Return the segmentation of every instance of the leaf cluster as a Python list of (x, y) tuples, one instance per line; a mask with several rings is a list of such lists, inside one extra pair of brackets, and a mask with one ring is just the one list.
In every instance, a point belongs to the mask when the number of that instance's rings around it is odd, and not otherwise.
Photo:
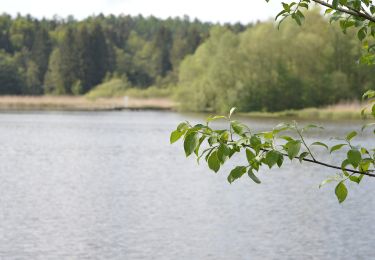
[[(350, 132), (343, 138), (339, 138), (340, 143), (334, 145), (330, 147), (326, 143), (319, 141), (308, 144), (305, 139), (304, 133), (311, 129), (322, 129), (322, 127), (312, 124), (301, 127), (295, 122), (279, 124), (270, 131), (260, 132), (254, 132), (246, 125), (241, 122), (232, 119), (233, 110), (232, 108), (228, 116), (214, 116), (208, 117), (205, 124), (200, 124), (192, 125), (188, 122), (182, 122), (178, 126), (171, 134), (170, 139), (170, 143), (174, 143), (182, 138), (184, 149), (186, 156), (195, 155), (198, 162), (204, 158), (210, 169), (217, 173), (224, 164), (236, 154), (243, 154), (246, 159), (244, 164), (235, 166), (230, 172), (227, 178), (228, 182), (232, 183), (246, 174), (254, 182), (260, 185), (259, 171), (262, 167), (271, 168), (278, 167), (282, 167), (286, 159), (291, 161), (297, 160), (301, 163), (306, 161), (341, 170), (336, 175), (322, 182), (319, 187), (327, 183), (334, 181), (338, 183), (335, 190), (335, 193), (340, 203), (344, 201), (347, 195), (346, 181), (350, 181), (359, 184), (364, 176), (368, 175), (372, 176), (371, 172), (375, 165), (375, 149), (368, 149), (351, 143), (358, 133), (355, 131)], [(312, 151), (312, 146), (317, 146), (330, 152), (330, 154), (346, 148), (346, 156), (344, 157), (340, 166), (331, 165), (318, 161)], [(209, 125), (214, 120), (226, 120), (228, 123), (228, 129), (215, 129)], [(372, 92), (365, 96), (373, 96)]]
[(301, 25), (305, 17), (303, 13), (304, 11), (310, 9), (311, 3), (315, 3), (325, 7), (325, 14), (329, 14), (331, 22), (338, 22), (343, 32), (346, 33), (348, 29), (352, 28), (356, 30), (358, 39), (363, 42), (363, 54), (360, 60), (361, 63), (366, 64), (375, 64), (375, 45), (374, 41), (375, 35), (375, 6), (371, 0), (331, 0), (327, 1), (317, 0), (302, 0), (298, 1), (294, 1), (286, 3), (282, 3), (282, 9), (276, 16), (275, 20), (279, 20), (279, 26), (286, 18), (290, 17), (299, 25)]

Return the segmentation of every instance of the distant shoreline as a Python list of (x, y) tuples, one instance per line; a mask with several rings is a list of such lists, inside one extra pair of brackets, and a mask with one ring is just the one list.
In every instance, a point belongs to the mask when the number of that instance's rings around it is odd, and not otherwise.
[(298, 110), (288, 110), (276, 112), (249, 112), (241, 113), (239, 114), (246, 117), (261, 118), (285, 118), (304, 119), (308, 119), (312, 120), (316, 119), (321, 120), (356, 120), (363, 119), (361, 115), (361, 109), (363, 109), (364, 105), (362, 105), (358, 102), (350, 102), (348, 103), (343, 103), (324, 107), (320, 108), (306, 108)]
[[(143, 110), (176, 111), (178, 104), (174, 102), (169, 98), (152, 98), (120, 97), (104, 98), (90, 99), (84, 96), (0, 96), (0, 112), (13, 111), (94, 111)], [(252, 118), (284, 118), (334, 120), (361, 119), (360, 113), (362, 106), (358, 103), (346, 103), (320, 108), (307, 108), (299, 110), (289, 110), (277, 112), (242, 112), (237, 115)], [(211, 113), (214, 114), (222, 114), (220, 113)]]
[(128, 110), (173, 110), (176, 105), (174, 102), (167, 98), (134, 98), (130, 97), (126, 100), (122, 97), (107, 98), (89, 99), (83, 96), (0, 96), (0, 111), (46, 110), (73, 111), (105, 111)]

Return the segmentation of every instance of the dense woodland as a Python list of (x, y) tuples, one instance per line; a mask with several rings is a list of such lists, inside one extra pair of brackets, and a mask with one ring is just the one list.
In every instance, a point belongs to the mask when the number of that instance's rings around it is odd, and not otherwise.
[(181, 101), (189, 100), (181, 104), (188, 109), (200, 111), (204, 110), (227, 111), (233, 106), (237, 106), (243, 111), (275, 111), (308, 107), (317, 107), (342, 101), (350, 101), (354, 99), (359, 99), (364, 91), (375, 87), (375, 66), (358, 65), (358, 60), (361, 54), (362, 46), (353, 31), (348, 31), (344, 35), (337, 24), (329, 24), (327, 17), (323, 17), (317, 9), (306, 14), (306, 19), (303, 28), (291, 20), (283, 22), (278, 31), (273, 22), (261, 23), (238, 34), (224, 28), (216, 27), (210, 31), (210, 38), (199, 47), (194, 55), (185, 59), (180, 68), (179, 96)]
[[(33, 95), (51, 94), (56, 95), (76, 95), (85, 94), (101, 83), (115, 80), (117, 88), (147, 89), (151, 86), (158, 89), (169, 88), (181, 103), (181, 108), (194, 111), (225, 111), (235, 104), (241, 111), (273, 111), (325, 105), (359, 97), (366, 89), (375, 88), (375, 68), (362, 66), (355, 62), (361, 54), (361, 46), (353, 32), (348, 31), (344, 36), (338, 26), (332, 25), (316, 9), (306, 14), (306, 20), (303, 29), (291, 21), (285, 21), (278, 31), (273, 21), (244, 25), (239, 24), (225, 25), (206, 23), (196, 20), (192, 21), (188, 17), (163, 20), (154, 17), (108, 16), (98, 15), (78, 22), (74, 18), (36, 19), (30, 16), (20, 16), (14, 17), (4, 14), (0, 16), (0, 94)], [(108, 83), (104, 88), (111, 87)]]
[[(72, 17), (65, 19), (57, 18), (50, 20), (39, 20), (29, 16), (18, 16), (14, 18), (3, 13), (0, 17), (0, 94), (83, 94), (104, 80), (113, 77), (119, 77), (124, 79), (132, 86), (139, 88), (145, 88), (152, 85), (176, 81), (176, 74), (179, 64), (185, 56), (194, 52), (197, 47), (207, 38), (212, 25), (208, 23), (203, 23), (197, 20), (190, 21), (189, 17), (161, 20), (154, 17), (106, 16), (101, 15), (88, 18), (82, 21), (77, 21)], [(234, 31), (244, 30), (244, 26), (239, 24), (226, 26)]]

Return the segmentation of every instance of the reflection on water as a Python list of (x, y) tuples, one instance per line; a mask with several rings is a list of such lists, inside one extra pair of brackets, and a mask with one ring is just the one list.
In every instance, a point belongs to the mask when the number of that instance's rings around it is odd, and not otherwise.
[[(347, 201), (342, 205), (337, 204), (332, 187), (328, 185), (320, 190), (316, 187), (324, 178), (336, 172), (311, 165), (301, 166), (296, 162), (280, 170), (264, 170), (259, 175), (263, 183), (258, 186), (245, 177), (229, 186), (226, 180), (227, 173), (236, 162), (227, 166), (217, 174), (210, 172), (204, 164), (197, 166), (194, 159), (185, 159), (181, 145), (168, 145), (170, 130), (187, 117), (194, 121), (200, 120), (194, 116), (165, 112), (45, 113), (30, 112), (0, 114), (0, 259), (368, 259), (375, 254), (374, 241), (375, 225), (373, 225), (375, 200), (374, 181), (366, 178), (360, 187), (351, 184)], [(351, 129), (348, 123), (326, 123), (328, 135), (341, 135)], [(256, 129), (266, 129), (276, 124), (276, 121), (249, 120), (247, 124)], [(373, 136), (359, 136), (359, 142), (373, 142)], [(235, 158), (239, 163), (244, 158)]]

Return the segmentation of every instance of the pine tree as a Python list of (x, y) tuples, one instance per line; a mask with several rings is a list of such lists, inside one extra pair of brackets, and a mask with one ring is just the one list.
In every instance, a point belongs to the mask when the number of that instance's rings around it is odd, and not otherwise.
[(109, 66), (108, 61), (108, 46), (105, 39), (102, 28), (97, 22), (96, 22), (90, 35), (90, 43), (88, 47), (90, 54), (92, 58), (93, 66), (93, 71), (95, 72), (90, 78), (90, 82), (92, 86), (94, 86), (102, 82), (104, 77), (108, 71)]
[(50, 55), (52, 49), (52, 45), (48, 32), (45, 28), (39, 26), (35, 34), (35, 36), (31, 51), (31, 57), (32, 59), (38, 67), (38, 71), (39, 71), (38, 77), (39, 81), (42, 81), (47, 70), (48, 66), (49, 55)]
[(59, 73), (62, 80), (62, 86), (66, 94), (72, 94), (71, 89), (73, 85), (79, 78), (79, 60), (77, 54), (76, 48), (75, 33), (72, 28), (68, 27), (59, 48), (60, 52), (59, 59)]
[(77, 54), (79, 62), (78, 75), (81, 83), (82, 89), (81, 88), (82, 93), (86, 93), (89, 89), (95, 85), (94, 79), (95, 77), (95, 68), (94, 64), (93, 53), (91, 53), (89, 48), (91, 39), (87, 27), (83, 25), (77, 32), (76, 40)]

